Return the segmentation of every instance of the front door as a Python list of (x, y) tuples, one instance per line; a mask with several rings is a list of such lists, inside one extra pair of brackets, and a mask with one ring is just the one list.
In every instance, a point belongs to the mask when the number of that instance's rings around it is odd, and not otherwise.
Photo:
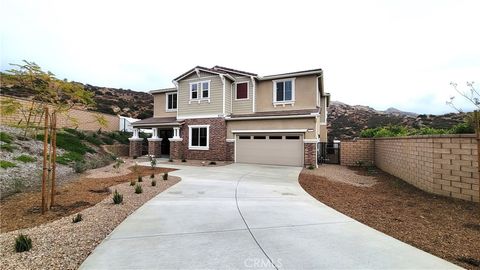
[(171, 129), (167, 129), (169, 130), (159, 130), (159, 137), (162, 138), (161, 147), (161, 151), (162, 155), (170, 155), (170, 143), (169, 138), (172, 138), (173, 134), (173, 130)]

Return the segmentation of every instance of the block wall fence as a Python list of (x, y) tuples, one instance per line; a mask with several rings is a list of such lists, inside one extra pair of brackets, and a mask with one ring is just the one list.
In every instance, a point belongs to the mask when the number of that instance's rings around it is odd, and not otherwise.
[[(60, 128), (68, 127), (73, 128), (78, 124), (78, 129), (85, 130), (95, 131), (101, 128), (104, 131), (119, 131), (119, 118), (118, 116), (77, 109), (72, 109), (68, 112), (57, 115), (57, 126)], [(1, 125), (14, 125), (18, 124), (20, 120), (24, 119), (21, 112), (19, 112), (9, 115), (1, 115), (0, 122)], [(0, 95), (0, 101), (7, 99), (13, 99), (18, 102), (24, 107), (28, 108), (30, 104), (30, 100), (13, 97)], [(101, 127), (97, 122), (95, 116), (100, 115), (104, 117), (107, 121), (107, 127)], [(75, 118), (78, 122), (76, 124), (69, 119), (71, 117)]]
[(477, 156), (477, 141), (474, 135), (447, 135), (399, 137), (390, 138), (361, 139), (354, 141), (341, 142), (341, 164), (349, 166), (359, 165), (356, 161), (371, 162), (380, 169), (401, 179), (427, 192), (472, 201), (479, 202), (479, 180)]

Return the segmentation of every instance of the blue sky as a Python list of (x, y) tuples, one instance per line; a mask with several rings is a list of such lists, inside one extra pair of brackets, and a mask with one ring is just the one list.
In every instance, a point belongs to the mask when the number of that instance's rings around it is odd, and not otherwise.
[[(8, 63), (19, 63), (23, 59), (34, 61), (45, 69), (54, 72), (59, 77), (95, 85), (145, 91), (171, 86), (171, 79), (197, 65), (208, 66), (221, 65), (265, 75), (316, 68), (324, 68), (325, 86), (335, 100), (351, 104), (368, 105), (378, 109), (391, 107), (421, 113), (445, 113), (453, 110), (444, 103), (456, 93), (449, 84), (453, 80), (466, 90), (465, 81), (476, 81), (476, 87), (480, 88), (480, 49), (479, 21), (480, 1), (441, 0), (405, 1), (251, 1), (106, 1), (43, 1), (1, 0), (0, 22), (1, 40), (0, 57), (1, 71), (9, 68)], [(472, 107), (457, 97), (459, 106), (467, 110)]]

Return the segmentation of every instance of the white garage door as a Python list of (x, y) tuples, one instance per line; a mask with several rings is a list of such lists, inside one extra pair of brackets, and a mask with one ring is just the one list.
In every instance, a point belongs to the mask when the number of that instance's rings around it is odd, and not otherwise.
[(243, 163), (268, 164), (274, 165), (303, 166), (303, 135), (297, 134), (240, 134), (236, 136), (236, 162)]

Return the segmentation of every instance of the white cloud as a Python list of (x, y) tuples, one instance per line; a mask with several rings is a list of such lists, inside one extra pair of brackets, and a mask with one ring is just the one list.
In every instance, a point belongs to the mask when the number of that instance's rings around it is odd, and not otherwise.
[[(289, 1), (243, 1), (239, 2), (213, 1), (40, 1), (2, 0), (1, 13), (1, 69), (7, 69), (9, 62), (19, 62), (23, 59), (33, 60), (62, 77), (97, 85), (145, 90), (171, 86), (171, 79), (196, 65), (212, 66), (216, 64), (255, 72), (263, 75), (322, 67), (325, 73), (325, 86), (335, 99), (348, 103), (369, 105), (380, 109), (391, 107), (419, 112), (438, 113), (449, 111), (444, 101), (454, 93), (448, 82), (480, 81), (480, 39), (477, 18), (480, 7), (479, 1)], [(431, 101), (428, 106), (422, 106), (426, 98)]]

